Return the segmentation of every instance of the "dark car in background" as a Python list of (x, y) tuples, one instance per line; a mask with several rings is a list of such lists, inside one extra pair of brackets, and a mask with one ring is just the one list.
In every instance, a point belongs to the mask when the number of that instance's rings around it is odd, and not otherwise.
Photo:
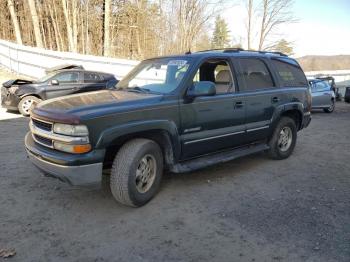
[(328, 82), (328, 84), (332, 87), (330, 88), (334, 91), (335, 95), (336, 101), (341, 101), (342, 99), (342, 97), (338, 87), (336, 85), (334, 77), (330, 76), (320, 76), (315, 78), (321, 80)]
[(112, 74), (85, 70), (80, 66), (60, 66), (47, 71), (48, 74), (44, 77), (35, 81), (24, 80), (20, 79), (10, 80), (4, 83), (3, 83), (1, 91), (1, 106), (9, 110), (18, 110), (21, 114), (25, 116), (29, 115), (31, 107), (35, 104), (39, 103), (40, 101), (63, 96), (78, 93), (102, 90), (105, 89), (114, 89), (118, 81)]
[(331, 113), (334, 111), (335, 105), (335, 94), (334, 90), (328, 81), (320, 79), (313, 79), (308, 81), (311, 89), (312, 99), (312, 109), (322, 109), (325, 111), (323, 112)]
[(346, 87), (345, 91), (344, 100), (346, 103), (350, 103), (350, 86), (348, 87)]

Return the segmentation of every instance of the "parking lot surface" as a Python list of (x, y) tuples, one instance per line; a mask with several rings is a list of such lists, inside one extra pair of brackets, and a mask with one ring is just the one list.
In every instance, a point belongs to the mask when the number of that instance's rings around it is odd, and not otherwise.
[(148, 204), (141, 208), (131, 208), (120, 205), (113, 198), (109, 190), (107, 177), (101, 190), (72, 187), (55, 179), (45, 177), (27, 160), (22, 141), (28, 129), (28, 119), (0, 111), (0, 248), (14, 248), (17, 254), (7, 261), (328, 261), (350, 261), (350, 104), (337, 103), (335, 113), (314, 112), (310, 127), (300, 132), (294, 154), (288, 159), (280, 161), (269, 160), (263, 153), (187, 174), (165, 174), (160, 193)]

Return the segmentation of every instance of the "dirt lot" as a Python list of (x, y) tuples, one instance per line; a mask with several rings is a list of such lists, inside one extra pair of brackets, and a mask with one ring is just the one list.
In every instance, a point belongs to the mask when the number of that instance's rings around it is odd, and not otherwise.
[(295, 152), (289, 159), (282, 161), (273, 161), (260, 154), (244, 158), (200, 171), (182, 175), (166, 174), (160, 192), (154, 200), (144, 207), (137, 209), (125, 207), (115, 202), (107, 186), (100, 190), (73, 188), (55, 179), (45, 177), (27, 160), (23, 146), (23, 138), (27, 131), (28, 118), (5, 119), (4, 114), (0, 113), (0, 217), (0, 248), (15, 248), (17, 254), (5, 261), (203, 261), (350, 261), (350, 104), (338, 103), (334, 114), (315, 113), (310, 127), (300, 132)]

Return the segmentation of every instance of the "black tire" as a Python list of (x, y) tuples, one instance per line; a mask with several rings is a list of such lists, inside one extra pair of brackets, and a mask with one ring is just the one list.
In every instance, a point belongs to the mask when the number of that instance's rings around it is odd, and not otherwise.
[[(133, 139), (122, 146), (115, 158), (112, 167), (111, 172), (110, 185), (111, 191), (115, 199), (122, 204), (134, 207), (138, 207), (144, 205), (148, 202), (155, 196), (159, 189), (163, 170), (163, 157), (162, 152), (158, 144), (151, 140), (145, 139)], [(156, 167), (154, 172), (154, 176), (153, 182), (148, 185), (150, 187), (144, 192), (140, 192), (140, 185), (143, 185), (142, 180), (136, 175), (141, 165), (141, 161), (147, 157), (153, 158), (152, 162), (154, 161)]]
[(335, 101), (333, 100), (331, 100), (331, 105), (327, 108), (325, 108), (323, 109), (325, 113), (332, 113), (334, 111), (335, 105)]
[[(294, 149), (296, 143), (297, 137), (297, 131), (296, 124), (294, 120), (288, 117), (282, 117), (275, 128), (272, 136), (268, 144), (270, 148), (268, 151), (268, 156), (273, 159), (280, 160), (288, 158), (292, 153)], [(291, 131), (291, 138), (290, 145), (288, 142), (286, 146), (289, 144), (289, 146), (285, 148), (281, 148), (281, 143), (279, 143), (279, 140), (281, 136), (281, 132), (282, 130), (286, 130)]]
[(344, 100), (346, 103), (350, 103), (350, 99), (344, 99)]
[(34, 106), (42, 101), (40, 98), (33, 96), (27, 96), (23, 98), (22, 98), (18, 105), (18, 109), (20, 113), (24, 116), (29, 116), (30, 112), (30, 109), (33, 107), (28, 108), (26, 105), (30, 103)]

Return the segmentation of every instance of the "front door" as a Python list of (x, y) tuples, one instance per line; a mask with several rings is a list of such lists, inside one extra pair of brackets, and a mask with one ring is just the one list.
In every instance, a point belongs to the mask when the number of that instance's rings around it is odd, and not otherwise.
[(212, 96), (198, 97), (191, 101), (187, 101), (185, 97), (180, 103), (181, 121), (181, 128), (180, 133), (182, 141), (182, 158), (186, 159), (236, 146), (242, 143), (245, 135), (245, 101), (243, 96), (236, 92), (237, 83), (232, 65), (229, 60), (220, 58), (208, 60), (202, 63), (194, 77), (192, 83), (199, 81), (210, 81), (215, 83), (216, 87), (216, 95)]
[(63, 72), (59, 73), (55, 76), (49, 80), (48, 86), (45, 88), (46, 98), (47, 99), (63, 96), (80, 92), (82, 85), (81, 81), (79, 81), (79, 73), (75, 71), (70, 71), (72, 72), (66, 71), (68, 72)]

